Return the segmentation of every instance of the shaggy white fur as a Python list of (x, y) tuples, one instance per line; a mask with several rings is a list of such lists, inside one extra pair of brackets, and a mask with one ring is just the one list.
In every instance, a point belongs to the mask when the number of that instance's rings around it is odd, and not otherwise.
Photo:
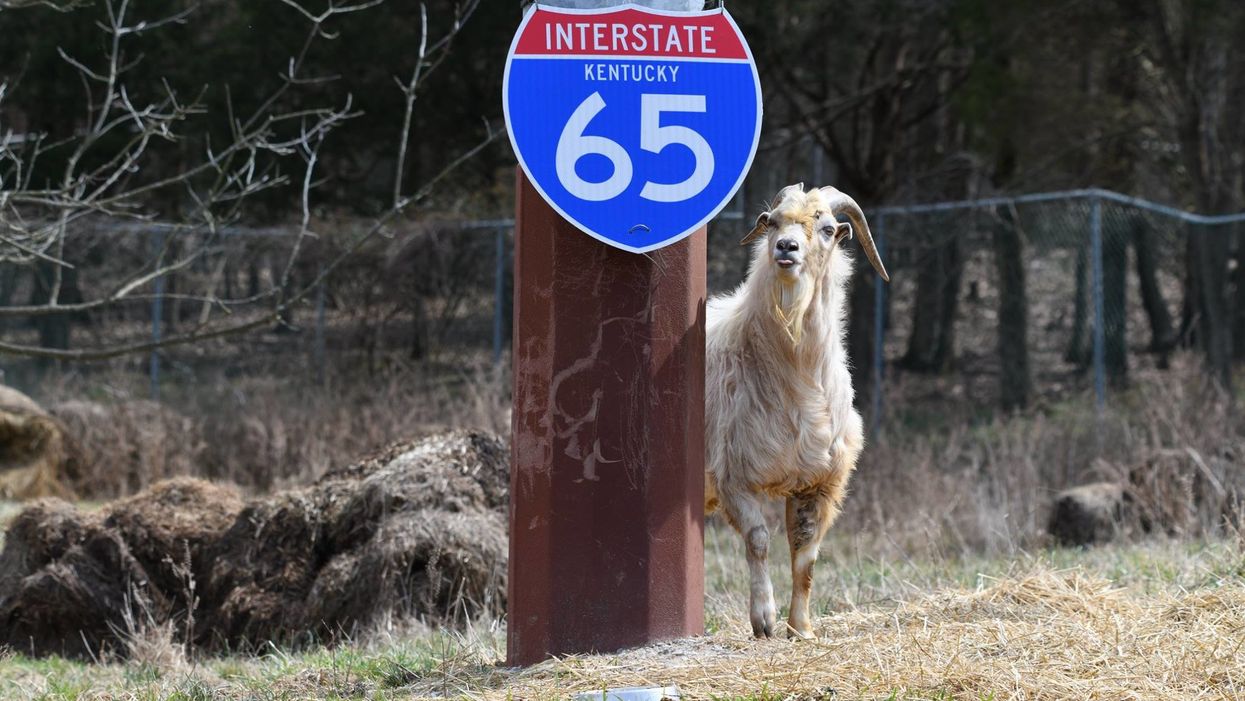
[(802, 183), (782, 189), (744, 242), (755, 240), (748, 276), (735, 291), (709, 300), (707, 319), (706, 368), (707, 513), (719, 507), (745, 540), (751, 576), (751, 619), (755, 636), (774, 635), (776, 610), (766, 564), (770, 535), (762, 510), (769, 496), (787, 499), (786, 519), (794, 582), (788, 627), (791, 635), (809, 638), (813, 634), (807, 611), (813, 568), (822, 537), (838, 513), (845, 489), (863, 445), (862, 419), (853, 407), (854, 396), (845, 346), (845, 302), (854, 262), (840, 244), (854, 229), (836, 218), (843, 213), (852, 221), (871, 262), (886, 278), (861, 210), (852, 199), (831, 187), (804, 191)]

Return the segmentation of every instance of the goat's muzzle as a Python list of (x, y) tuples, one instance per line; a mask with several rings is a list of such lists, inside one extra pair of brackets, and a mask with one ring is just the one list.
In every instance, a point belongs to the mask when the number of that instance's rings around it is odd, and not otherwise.
[(773, 244), (772, 256), (775, 263), (782, 272), (793, 273), (803, 261), (803, 252), (800, 239), (790, 235), (781, 235)]

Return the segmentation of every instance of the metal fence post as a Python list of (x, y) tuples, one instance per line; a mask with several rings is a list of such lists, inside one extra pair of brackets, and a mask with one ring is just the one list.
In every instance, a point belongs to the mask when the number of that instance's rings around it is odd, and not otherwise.
[[(882, 414), (882, 390), (884, 363), (884, 283), (881, 277), (875, 274), (873, 336), (873, 359), (872, 413), (870, 424), (870, 436), (876, 440), (879, 431)], [(885, 253), (885, 215), (881, 214), (876, 217), (872, 232), (879, 257)]]
[[(159, 400), (160, 390), (160, 367), (159, 344), (161, 340), (162, 330), (163, 297), (165, 286), (165, 278), (163, 274), (154, 279), (154, 294), (152, 304), (151, 337), (153, 345), (149, 359), (149, 370), (150, 392), (152, 400)], [(152, 248), (156, 256), (155, 265), (156, 269), (160, 268), (162, 264), (164, 243), (164, 233), (158, 230), (152, 240)]]
[(506, 252), (504, 229), (498, 226), (495, 230), (495, 275), (494, 296), (495, 300), (493, 326), (493, 362), (495, 366), (500, 362), (503, 344), (504, 308), (504, 288)]
[(1105, 405), (1105, 328), (1103, 279), (1101, 199), (1095, 195), (1091, 200), (1090, 222), (1091, 244), (1092, 291), (1094, 308), (1093, 345), (1092, 357), (1094, 378), (1095, 404), (1095, 412), (1100, 415)]

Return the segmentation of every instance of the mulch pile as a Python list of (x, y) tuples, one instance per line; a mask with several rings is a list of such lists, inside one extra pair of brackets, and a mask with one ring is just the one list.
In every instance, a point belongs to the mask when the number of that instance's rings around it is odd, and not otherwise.
[(24, 499), (51, 496), (66, 498), (73, 497), (73, 492), (63, 481), (60, 473), (67, 451), (63, 427), (59, 422), (29, 397), (9, 387), (0, 384), (0, 499)]
[(267, 643), (324, 642), (355, 634), (390, 617), (414, 616), (439, 624), (455, 624), (504, 610), (507, 554), (505, 507), (508, 502), (508, 450), (499, 437), (462, 430), (396, 446), (357, 464), (330, 472), (312, 485), (247, 502), (233, 489), (189, 478), (172, 479), (90, 514), (56, 498), (33, 502), (11, 522), (0, 556), (0, 644), (31, 654), (97, 655), (110, 651), (122, 653), (135, 621), (160, 625), (173, 621), (183, 638), (205, 649), (239, 649)]

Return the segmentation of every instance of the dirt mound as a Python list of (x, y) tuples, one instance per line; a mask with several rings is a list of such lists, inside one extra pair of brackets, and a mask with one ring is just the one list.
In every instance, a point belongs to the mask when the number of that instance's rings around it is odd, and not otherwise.
[(101, 528), (119, 535), (156, 590), (184, 594), (178, 590), (188, 586), (190, 579), (203, 582), (203, 563), (196, 561), (193, 555), (213, 543), (232, 526), (245, 504), (235, 488), (183, 477), (159, 483), (150, 489), (108, 506)]
[(259, 646), (270, 640), (288, 643), (331, 640), (392, 616), (415, 616), (445, 624), (496, 613), (504, 607), (506, 560), (505, 511), (508, 487), (507, 448), (498, 438), (481, 433), (455, 432), (393, 447), (372, 458), (329, 473), (313, 486), (244, 503), (234, 490), (187, 478), (168, 481), (93, 513), (84, 513), (59, 500), (37, 501), (12, 522), (0, 558), (0, 644), (29, 653), (96, 654), (109, 648), (122, 652), (127, 620), (176, 623), (181, 634), (208, 648)]
[(382, 614), (413, 614), (444, 622), (499, 609), (504, 597), (507, 550), (504, 509), (508, 501), (508, 450), (499, 438), (478, 432), (451, 432), (412, 443), (397, 444), (369, 459), (329, 472), (314, 485), (250, 504), (214, 547), (209, 558), (213, 565), (203, 597), (220, 618), (213, 623), (224, 640), (268, 640), (305, 632), (331, 636), (369, 624)]
[(163, 483), (131, 499), (115, 502), (98, 513), (84, 513), (60, 500), (40, 500), (20, 513), (10, 525), (0, 559), (0, 642), (22, 651), (76, 655), (95, 653), (114, 645), (126, 625), (126, 613), (148, 615), (155, 620), (165, 620), (177, 610), (185, 611), (197, 553), (230, 525), (243, 504), (234, 490), (186, 478)]
[(1099, 482), (1067, 489), (1056, 495), (1048, 524), (1048, 532), (1060, 545), (1073, 546), (1107, 542), (1113, 540), (1124, 526), (1124, 519), (1127, 493), (1123, 485), (1111, 482)]
[(74, 492), (63, 482), (61, 468), (66, 452), (63, 427), (28, 396), (0, 384), (0, 498), (20, 500), (51, 496), (70, 498)]
[(1088, 545), (1160, 532), (1170, 537), (1210, 537), (1223, 532), (1238, 532), (1245, 521), (1242, 505), (1245, 500), (1245, 477), (1236, 458), (1244, 448), (1232, 444), (1204, 454), (1187, 445), (1182, 448), (1152, 448), (1144, 451), (1136, 463), (1126, 466), (1102, 460), (1095, 464), (1095, 471), (1109, 479), (1061, 491), (1056, 495), (1048, 521), (1048, 531), (1060, 545)]

